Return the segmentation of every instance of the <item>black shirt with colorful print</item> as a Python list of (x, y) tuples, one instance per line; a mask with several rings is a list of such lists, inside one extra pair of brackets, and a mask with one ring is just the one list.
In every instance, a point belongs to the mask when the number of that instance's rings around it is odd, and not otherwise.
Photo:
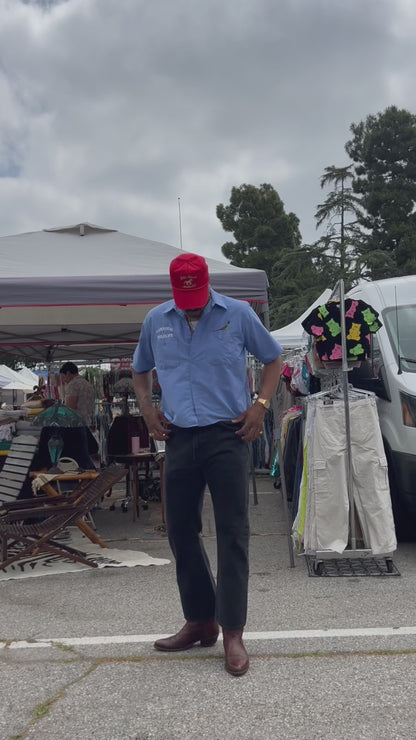
[[(341, 326), (340, 305), (339, 301), (331, 301), (316, 308), (302, 321), (302, 325), (306, 332), (314, 337), (318, 354), (322, 362), (338, 361), (342, 359)], [(348, 361), (359, 361), (365, 359), (370, 354), (370, 343), (371, 335), (379, 330), (382, 324), (378, 317), (378, 313), (369, 305), (362, 300), (344, 299), (347, 357)]]

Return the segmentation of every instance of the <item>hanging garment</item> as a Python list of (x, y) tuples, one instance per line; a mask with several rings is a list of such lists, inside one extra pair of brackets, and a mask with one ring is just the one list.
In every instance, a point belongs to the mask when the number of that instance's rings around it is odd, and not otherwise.
[(273, 436), (273, 413), (271, 409), (266, 412), (263, 422), (263, 432), (262, 436), (251, 443), (252, 449), (252, 463), (254, 468), (261, 469), (270, 468), (273, 464), (272, 456)]
[[(294, 537), (298, 544), (302, 537), (305, 551), (327, 550), (342, 553), (348, 545), (349, 525), (349, 504), (347, 470), (347, 442), (344, 401), (334, 400), (329, 404), (322, 398), (309, 398), (306, 424), (308, 453), (305, 457), (298, 512), (294, 526)], [(378, 419), (376, 401), (373, 396), (364, 396), (349, 403), (352, 474), (352, 494), (364, 540), (364, 545), (372, 550), (374, 555), (389, 553), (395, 550), (397, 546), (390, 496), (387, 465)]]
[[(297, 512), (294, 519), (292, 529), (292, 538), (295, 550), (300, 553), (304, 547), (304, 537), (306, 517), (307, 496), (308, 482), (308, 476), (307, 472), (308, 468), (308, 454), (309, 434), (305, 434), (303, 450), (303, 466), (300, 484), (298, 505)], [(306, 425), (311, 423), (311, 415), (309, 412), (306, 421)]]
[(298, 507), (300, 491), (303, 469), (303, 448), (302, 439), (300, 439), (298, 447), (298, 456), (297, 456), (295, 472), (293, 487), (293, 494), (291, 510), (292, 519), (296, 518), (296, 514)]
[(298, 395), (309, 395), (309, 372), (304, 357), (298, 357), (294, 360), (292, 376), (290, 383), (290, 389), (293, 394)]
[(314, 409), (313, 425), (309, 439), (309, 447), (307, 477), (307, 488), (304, 542), (305, 550), (332, 550), (339, 553), (344, 551), (348, 543), (349, 517), (349, 505), (346, 475), (345, 456), (346, 443), (345, 436), (345, 425), (333, 413), (333, 406), (324, 406), (322, 401), (313, 403)]
[[(326, 362), (331, 361), (338, 361), (342, 359), (341, 329), (340, 303), (335, 301), (331, 301), (316, 308), (302, 321), (302, 325), (306, 332), (314, 337), (316, 342), (316, 349), (321, 360)], [(347, 299), (344, 301), (345, 309), (346, 344), (348, 361), (364, 360), (370, 354), (370, 340), (371, 334), (376, 332), (381, 328), (382, 324), (378, 317), (378, 313), (369, 305), (363, 301)]]
[(296, 466), (298, 458), (298, 449), (301, 444), (301, 429), (302, 423), (301, 412), (299, 411), (297, 416), (291, 418), (288, 426), (283, 456), (283, 466), (285, 477), (287, 500), (292, 502), (294, 493), (294, 485), (296, 470)]

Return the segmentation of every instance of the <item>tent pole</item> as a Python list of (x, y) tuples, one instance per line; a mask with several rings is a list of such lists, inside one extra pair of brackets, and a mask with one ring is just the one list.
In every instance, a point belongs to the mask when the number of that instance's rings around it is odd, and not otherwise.
[(344, 282), (341, 278), (339, 282), (340, 306), (341, 333), (342, 355), (342, 385), (344, 404), (346, 439), (346, 465), (347, 487), (349, 503), (350, 525), (350, 533), (351, 549), (356, 550), (356, 533), (355, 506), (353, 490), (352, 460), (351, 439), (351, 430), (348, 383), (348, 366), (346, 336), (345, 311), (345, 303)]
[(269, 304), (265, 304), (265, 308), (262, 312), (263, 319), (263, 323), (266, 329), (270, 331), (270, 317)]

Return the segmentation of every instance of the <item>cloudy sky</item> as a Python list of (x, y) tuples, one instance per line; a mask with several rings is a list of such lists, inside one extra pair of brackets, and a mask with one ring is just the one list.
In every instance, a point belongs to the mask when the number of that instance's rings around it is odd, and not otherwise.
[(297, 214), (304, 243), (316, 239), (314, 212), (325, 196), (319, 182), (325, 166), (349, 164), (344, 147), (350, 136), (349, 126), (393, 104), (416, 113), (416, 2), (412, 0), (119, 0), (0, 0), (0, 236), (85, 221), (180, 247), (180, 223), (183, 248), (222, 260), (221, 244), (233, 237), (223, 231), (215, 212), (217, 203), (228, 203), (233, 185), (271, 183), (283, 200), (286, 210)]

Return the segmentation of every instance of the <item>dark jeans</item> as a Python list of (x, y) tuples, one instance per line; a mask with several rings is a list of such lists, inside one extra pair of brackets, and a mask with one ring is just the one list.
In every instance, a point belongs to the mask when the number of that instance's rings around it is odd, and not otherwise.
[[(165, 473), (165, 503), (167, 527), (170, 545), (176, 561), (177, 579), (185, 618), (190, 621), (200, 621), (216, 617), (223, 627), (230, 630), (244, 627), (247, 614), (249, 525), (248, 510), (249, 476), (249, 446), (235, 435), (237, 427), (230, 422), (221, 422), (205, 427), (181, 428), (172, 425), (170, 438), (166, 444)], [(215, 517), (217, 541), (217, 578), (215, 583), (201, 537), (202, 525), (201, 517), (204, 489), (207, 484), (210, 490)]]

